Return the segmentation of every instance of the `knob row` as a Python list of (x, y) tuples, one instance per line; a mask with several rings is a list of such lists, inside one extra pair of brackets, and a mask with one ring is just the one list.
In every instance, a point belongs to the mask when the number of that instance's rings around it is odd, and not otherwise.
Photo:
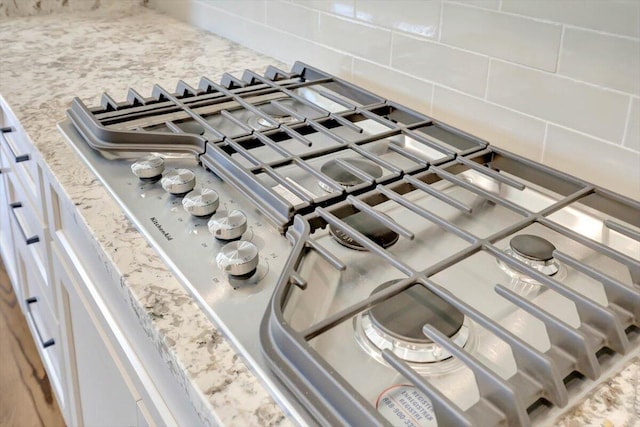
[[(216, 212), (219, 206), (219, 196), (215, 190), (208, 188), (195, 188), (196, 178), (195, 173), (188, 169), (181, 168), (171, 169), (165, 172), (165, 163), (162, 157), (154, 155), (147, 155), (134, 162), (131, 167), (132, 172), (141, 179), (148, 180), (161, 178), (161, 184), (164, 190), (171, 194), (184, 197), (182, 201), (183, 208), (190, 214), (197, 217), (204, 217), (212, 215)], [(240, 238), (247, 228), (247, 219), (243, 212), (236, 210), (232, 210), (216, 217), (212, 217), (207, 224), (209, 230), (218, 240), (234, 240)]]

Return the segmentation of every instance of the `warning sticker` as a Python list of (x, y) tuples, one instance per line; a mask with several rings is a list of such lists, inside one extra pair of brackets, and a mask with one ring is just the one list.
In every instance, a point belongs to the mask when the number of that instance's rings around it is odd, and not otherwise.
[(397, 385), (387, 389), (381, 393), (376, 402), (376, 408), (380, 414), (390, 422), (395, 427), (437, 427), (437, 423), (430, 399), (427, 397), (415, 387), (410, 385)]

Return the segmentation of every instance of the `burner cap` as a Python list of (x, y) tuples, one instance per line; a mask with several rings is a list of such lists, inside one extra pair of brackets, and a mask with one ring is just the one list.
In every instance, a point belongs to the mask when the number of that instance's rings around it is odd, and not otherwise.
[[(342, 166), (334, 159), (328, 161), (322, 165), (321, 172), (328, 176), (344, 187), (354, 186), (363, 182), (360, 178), (356, 176)], [(378, 178), (383, 175), (383, 171), (381, 167), (371, 161), (365, 159), (351, 158), (340, 159), (359, 169), (368, 175), (374, 178)], [(325, 184), (321, 182), (323, 189)]]
[(521, 234), (514, 237), (510, 240), (509, 244), (511, 248), (516, 254), (529, 259), (537, 261), (548, 261), (553, 259), (553, 251), (557, 249), (550, 241), (538, 236), (525, 234)]
[(187, 121), (189, 122), (184, 122), (176, 123), (176, 124), (183, 132), (188, 133), (200, 135), (204, 135), (205, 131), (204, 127), (198, 123), (194, 121)]
[[(364, 212), (359, 212), (344, 218), (343, 221), (347, 224), (363, 234), (375, 243), (384, 248), (386, 248), (397, 242), (399, 238), (398, 234), (383, 224)], [(331, 225), (329, 228), (331, 235), (342, 245), (349, 248), (359, 250), (368, 250), (341, 229)]]
[[(423, 344), (433, 343), (422, 332), (424, 324), (430, 324), (445, 335), (451, 337), (455, 335), (463, 325), (464, 315), (454, 307), (421, 285), (415, 285), (370, 309), (369, 314), (374, 325), (383, 332), (398, 339)], [(372, 294), (379, 292), (398, 282), (400, 280), (393, 280), (384, 283), (376, 288)]]

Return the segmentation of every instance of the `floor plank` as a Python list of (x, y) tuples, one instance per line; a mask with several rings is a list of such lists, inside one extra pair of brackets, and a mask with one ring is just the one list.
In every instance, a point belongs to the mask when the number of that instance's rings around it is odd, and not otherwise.
[(23, 314), (19, 306), (3, 263), (0, 257), (0, 426), (42, 426), (53, 427), (64, 426), (64, 421), (59, 409), (46, 372), (40, 359), (39, 355)]

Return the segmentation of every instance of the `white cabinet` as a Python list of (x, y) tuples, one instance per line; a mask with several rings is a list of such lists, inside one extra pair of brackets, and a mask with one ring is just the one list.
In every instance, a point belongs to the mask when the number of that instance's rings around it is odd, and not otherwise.
[[(70, 364), (74, 366), (74, 372), (70, 381), (71, 388), (75, 389), (74, 413), (70, 415), (74, 418), (76, 425), (95, 426), (140, 426), (138, 415), (138, 402), (141, 398), (135, 389), (116, 352), (111, 345), (105, 332), (100, 325), (91, 305), (82, 293), (80, 279), (65, 263), (54, 248), (53, 254), (54, 262), (54, 279), (59, 286), (60, 296), (65, 312), (64, 321), (67, 334), (65, 344), (69, 352), (68, 356)], [(148, 424), (147, 420), (142, 420), (144, 425)]]
[[(6, 270), (13, 284), (17, 283), (17, 277), (15, 256), (12, 231), (10, 205), (12, 196), (9, 193), (7, 181), (12, 173), (11, 164), (9, 158), (9, 153), (7, 152), (6, 141), (2, 132), (0, 132), (0, 254), (2, 255)], [(20, 292), (17, 297), (22, 297)]]
[(109, 262), (87, 227), (77, 215), (76, 207), (65, 195), (54, 177), (50, 176), (38, 153), (0, 96), (0, 128), (6, 128), (0, 134), (0, 252), (66, 422), (69, 426), (173, 426), (202, 424), (185, 391), (185, 384), (174, 376), (176, 368), (165, 361), (148, 329), (149, 325), (131, 304), (136, 304), (121, 286), (120, 277), (106, 267)]

